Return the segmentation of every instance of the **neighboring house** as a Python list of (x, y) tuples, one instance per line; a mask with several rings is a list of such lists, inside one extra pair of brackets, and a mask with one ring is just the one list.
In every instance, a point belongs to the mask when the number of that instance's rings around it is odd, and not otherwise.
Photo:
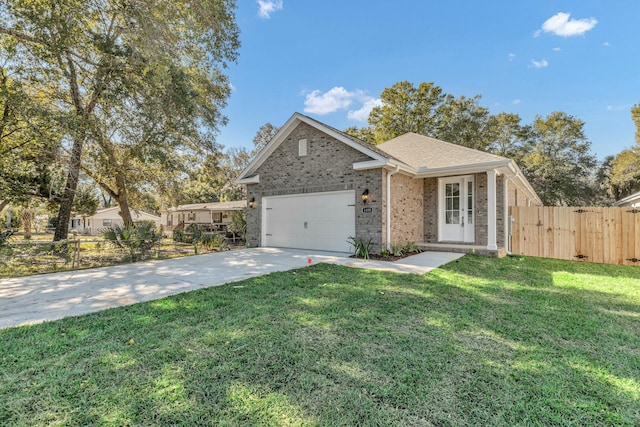
[(621, 199), (614, 203), (614, 206), (621, 207), (640, 207), (640, 192), (636, 192), (638, 193), (631, 194), (631, 195)]
[[(123, 226), (123, 221), (119, 213), (119, 206), (109, 208), (99, 209), (93, 216), (84, 217), (77, 215), (70, 219), (69, 231), (73, 233), (74, 229), (78, 234), (93, 235), (99, 235), (104, 228), (111, 227), (116, 225)], [(159, 228), (160, 224), (160, 217), (143, 211), (137, 211), (132, 208), (131, 215), (134, 223), (140, 221), (153, 221)]]
[(241, 201), (188, 204), (161, 210), (161, 221), (163, 232), (170, 238), (176, 228), (183, 230), (191, 224), (195, 224), (207, 226), (212, 229), (225, 231), (228, 224), (231, 220), (233, 214), (237, 211), (241, 211), (246, 208), (247, 204), (246, 199)]
[(504, 255), (508, 233), (508, 206), (541, 205), (541, 201), (513, 160), (412, 133), (406, 134), (376, 146), (369, 144), (299, 113), (295, 113), (272, 139), (256, 156), (235, 182), (247, 185), (247, 243), (252, 246), (271, 246), (349, 252), (354, 250), (347, 241), (351, 236), (371, 241), (374, 254), (394, 244), (418, 243), (437, 250), (454, 249)]

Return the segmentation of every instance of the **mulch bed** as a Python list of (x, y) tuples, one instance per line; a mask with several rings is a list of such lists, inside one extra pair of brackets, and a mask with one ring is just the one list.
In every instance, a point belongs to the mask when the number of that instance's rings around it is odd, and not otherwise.
[[(411, 253), (406, 253), (400, 256), (391, 255), (387, 256), (383, 256), (378, 254), (370, 254), (369, 256), (369, 260), (384, 261), (394, 262), (410, 256), (417, 254), (421, 252), (409, 252)], [(352, 258), (363, 259), (363, 258), (359, 256), (351, 255), (350, 258)]]

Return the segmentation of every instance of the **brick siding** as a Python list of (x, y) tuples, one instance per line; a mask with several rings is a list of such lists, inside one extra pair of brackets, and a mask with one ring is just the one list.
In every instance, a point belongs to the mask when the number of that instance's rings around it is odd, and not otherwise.
[[(261, 203), (262, 197), (348, 190), (355, 190), (356, 217), (355, 221), (356, 227), (355, 233), (358, 238), (372, 238), (374, 252), (379, 252), (382, 247), (383, 223), (383, 173), (381, 169), (358, 171), (353, 170), (353, 163), (370, 160), (367, 156), (306, 123), (300, 123), (264, 162), (257, 170), (260, 177), (260, 183), (247, 185), (247, 193), (248, 201), (255, 197), (256, 205), (254, 209), (247, 209), (247, 243), (251, 246), (261, 246)], [(307, 139), (308, 152), (306, 156), (298, 156), (298, 141), (302, 139)], [(372, 209), (372, 213), (362, 211), (365, 206), (360, 196), (365, 189), (369, 189), (370, 199), (366, 206)]]

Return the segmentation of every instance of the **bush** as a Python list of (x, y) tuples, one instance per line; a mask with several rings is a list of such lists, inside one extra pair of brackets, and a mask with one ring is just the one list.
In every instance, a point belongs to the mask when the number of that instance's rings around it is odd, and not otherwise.
[(354, 254), (356, 257), (360, 257), (366, 260), (370, 259), (369, 258), (371, 246), (373, 245), (373, 240), (370, 238), (366, 240), (362, 238), (357, 238), (350, 236), (347, 241), (354, 247)]
[(401, 245), (397, 243), (395, 243), (390, 245), (390, 251), (392, 255), (399, 257), (403, 256), (405, 252), (404, 246)]
[(161, 237), (153, 222), (140, 222), (138, 225), (121, 227), (117, 225), (103, 229), (101, 232), (102, 237), (107, 240), (113, 245), (118, 248), (128, 251), (132, 263), (135, 262), (139, 256), (145, 256), (153, 247)]
[(229, 224), (229, 230), (234, 233), (240, 236), (242, 240), (246, 240), (246, 222), (244, 209), (240, 211), (237, 211), (233, 213), (231, 220)]

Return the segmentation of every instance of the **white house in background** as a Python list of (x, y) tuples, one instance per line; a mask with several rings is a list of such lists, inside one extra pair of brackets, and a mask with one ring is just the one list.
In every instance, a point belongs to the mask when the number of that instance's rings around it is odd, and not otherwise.
[[(93, 235), (99, 235), (104, 228), (111, 227), (116, 225), (123, 226), (123, 221), (119, 213), (119, 206), (97, 210), (95, 214), (84, 218), (78, 214), (70, 219), (69, 231), (73, 233), (74, 229), (78, 234)], [(159, 227), (161, 224), (161, 217), (142, 211), (137, 211), (132, 208), (131, 215), (134, 223), (140, 221), (152, 221)]]
[(161, 221), (163, 233), (172, 238), (173, 232), (176, 228), (183, 230), (191, 224), (195, 224), (207, 226), (212, 230), (221, 231), (225, 231), (232, 217), (235, 212), (244, 210), (247, 206), (247, 200), (239, 200), (241, 201), (200, 203), (194, 204), (187, 204), (161, 210)]
[(619, 200), (613, 204), (615, 205), (613, 206), (622, 207), (640, 207), (640, 192), (635, 192), (637, 193), (631, 194), (631, 195)]

